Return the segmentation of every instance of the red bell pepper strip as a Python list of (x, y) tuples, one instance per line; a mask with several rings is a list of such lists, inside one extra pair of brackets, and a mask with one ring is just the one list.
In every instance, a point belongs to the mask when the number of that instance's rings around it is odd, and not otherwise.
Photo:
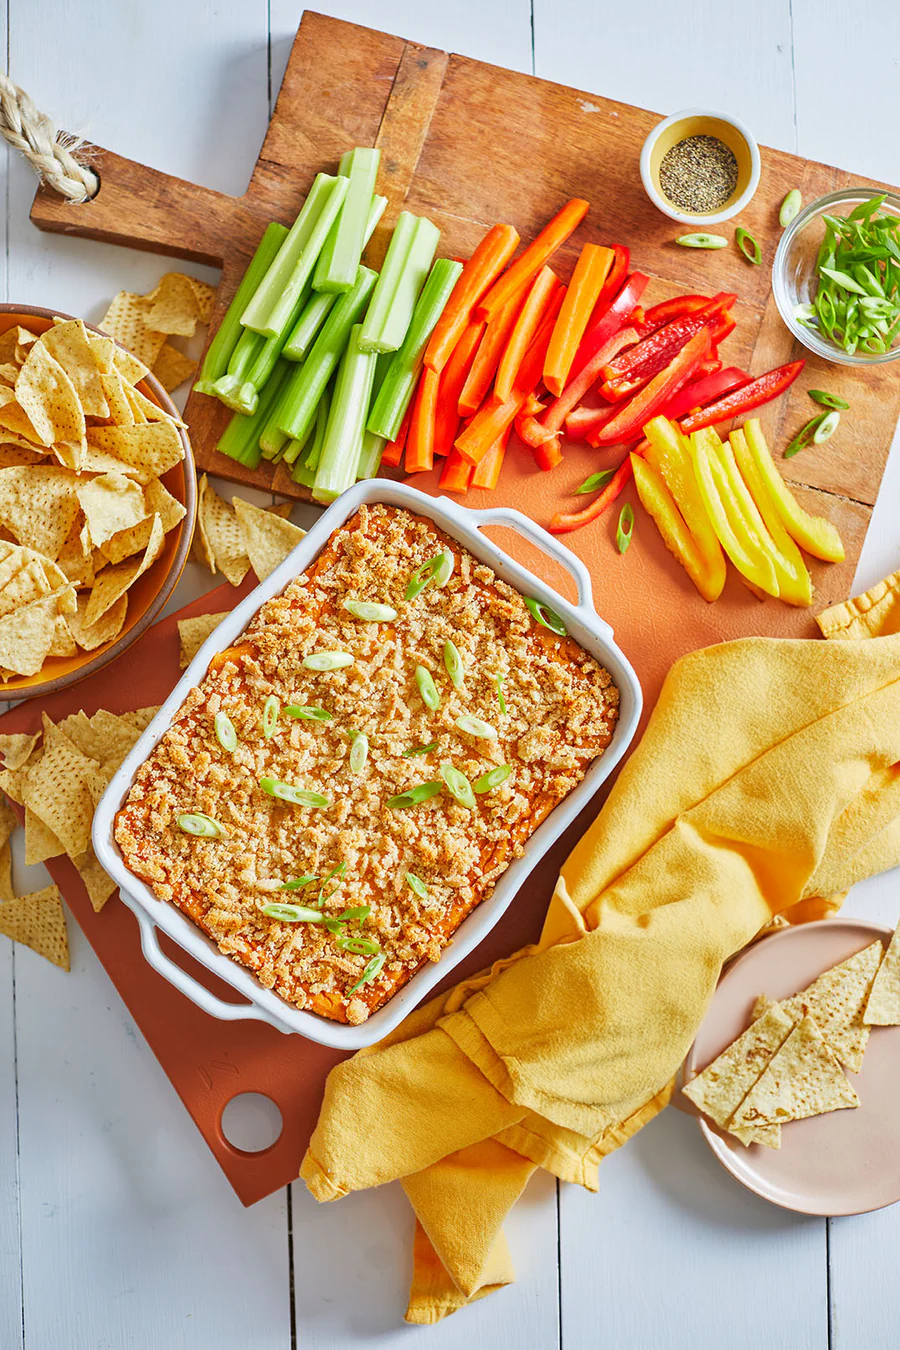
[(804, 359), (771, 370), (696, 412), (690, 413), (681, 423), (682, 430), (687, 433), (717, 424), (743, 414), (774, 399), (784, 392), (795, 381), (805, 364)]
[(709, 352), (710, 336), (708, 329), (701, 328), (673, 358), (665, 369), (661, 371), (607, 423), (597, 438), (600, 445), (623, 443), (639, 439), (643, 427), (690, 377)]
[(582, 404), (575, 408), (568, 416), (565, 423), (566, 435), (572, 440), (587, 440), (591, 434), (602, 428), (619, 410), (618, 406), (605, 404), (593, 407)]
[(608, 400), (617, 401), (631, 394), (666, 366), (672, 358), (696, 332), (705, 327), (709, 330), (712, 344), (717, 345), (734, 328), (734, 321), (728, 313), (737, 296), (721, 293), (699, 309), (670, 322), (613, 359), (603, 370), (606, 383), (601, 391)]
[(647, 310), (642, 325), (642, 337), (646, 336), (675, 319), (704, 308), (710, 301), (709, 297), (693, 294), (686, 294), (673, 297), (654, 306)]
[(624, 347), (634, 342), (636, 338), (636, 331), (629, 326), (614, 334), (607, 342), (568, 384), (561, 395), (553, 401), (539, 419), (526, 419), (518, 435), (533, 448), (554, 437), (558, 437), (569, 414), (577, 405), (596, 381), (602, 366)]
[(561, 534), (575, 530), (599, 518), (617, 497), (633, 475), (633, 467), (630, 453), (627, 453), (613, 476), (598, 496), (583, 510), (573, 513), (556, 513), (548, 525), (549, 531), (554, 534)]
[(734, 367), (728, 367), (711, 374), (706, 375), (682, 387), (661, 411), (661, 415), (671, 420), (675, 420), (696, 409), (701, 408), (728, 393), (749, 383), (751, 378), (746, 372)]
[(583, 338), (571, 368), (569, 378), (570, 385), (598, 352), (603, 348), (613, 335), (631, 321), (641, 296), (650, 279), (644, 274), (634, 272), (599, 320), (592, 322)]

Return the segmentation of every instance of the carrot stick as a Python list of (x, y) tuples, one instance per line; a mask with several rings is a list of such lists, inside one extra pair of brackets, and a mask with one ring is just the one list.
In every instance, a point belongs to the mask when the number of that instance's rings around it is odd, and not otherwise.
[(424, 361), (425, 367), (441, 372), (458, 343), (470, 319), (473, 307), (481, 298), (509, 261), (519, 243), (519, 233), (509, 224), (497, 224), (492, 227), (480, 242), (467, 262), (434, 329), (425, 352)]
[(544, 381), (550, 391), (557, 396), (562, 393), (577, 351), (613, 261), (614, 254), (611, 249), (589, 243), (584, 246), (574, 270), (564, 303), (560, 311), (549, 348), (544, 373)]
[(504, 402), (510, 397), (519, 368), (552, 299), (553, 294), (559, 283), (555, 273), (547, 266), (539, 271), (532, 284), (517, 318), (499, 364), (494, 389), (495, 396)]
[(474, 471), (473, 466), (455, 449), (451, 449), (443, 467), (439, 481), (439, 487), (450, 491), (464, 493), (468, 490)]
[(491, 446), (483, 458), (473, 471), (471, 482), (471, 486), (486, 489), (494, 489), (497, 484), (510, 433), (510, 426), (504, 431)]
[(473, 415), (481, 405), (493, 379), (505, 348), (527, 294), (527, 285), (514, 294), (503, 308), (497, 311), (487, 326), (473, 361), (459, 401), (459, 414), (464, 417)]
[(564, 297), (564, 287), (559, 287), (554, 294), (550, 307), (520, 367), (510, 399), (504, 403), (494, 397), (480, 409), (455, 442), (455, 446), (466, 459), (477, 465), (497, 439), (511, 424), (540, 379), (555, 319)]
[(415, 400), (407, 438), (405, 464), (405, 472), (409, 474), (430, 470), (433, 466), (435, 421), (440, 376), (438, 372), (425, 368), (422, 372)]
[(449, 453), (459, 430), (459, 418), (458, 404), (476, 352), (485, 330), (484, 320), (475, 319), (470, 321), (441, 372), (435, 423), (434, 454), (442, 457)]
[(411, 400), (403, 419), (395, 440), (385, 445), (381, 458), (381, 464), (396, 467), (400, 465), (405, 447), (412, 414), (413, 404)]
[(532, 280), (540, 269), (578, 226), (589, 208), (589, 202), (576, 198), (570, 200), (544, 228), (518, 258), (494, 283), (477, 307), (476, 313), (490, 320), (512, 295)]

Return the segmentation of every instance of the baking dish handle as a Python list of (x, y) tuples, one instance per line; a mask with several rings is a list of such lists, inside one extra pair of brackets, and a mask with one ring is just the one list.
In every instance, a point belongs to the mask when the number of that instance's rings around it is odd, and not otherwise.
[[(553, 536), (522, 513), (512, 508), (494, 507), (480, 510), (468, 510), (467, 515), (479, 531), (486, 525), (496, 524), (506, 526), (520, 533), (568, 571), (575, 582), (579, 608), (590, 612), (593, 621), (599, 618), (594, 608), (590, 574), (581, 559), (568, 548), (557, 541)], [(612, 627), (601, 618), (600, 622), (612, 636)]]
[(284, 1031), (281, 1026), (263, 1010), (251, 1003), (243, 1002), (233, 1003), (220, 999), (185, 971), (162, 951), (158, 939), (156, 926), (151, 917), (139, 909), (136, 914), (139, 923), (142, 951), (147, 962), (164, 978), (204, 1011), (217, 1019), (227, 1021), (253, 1019), (264, 1021)]

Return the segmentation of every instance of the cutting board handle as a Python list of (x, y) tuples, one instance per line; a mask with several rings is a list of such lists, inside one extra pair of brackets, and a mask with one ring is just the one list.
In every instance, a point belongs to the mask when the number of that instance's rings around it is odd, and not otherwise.
[(165, 254), (182, 259), (218, 267), (233, 249), (249, 255), (259, 238), (267, 219), (246, 200), (192, 184), (102, 149), (94, 149), (91, 163), (100, 180), (100, 189), (90, 202), (71, 203), (44, 184), (38, 189), (30, 212), (33, 223), (42, 229)]

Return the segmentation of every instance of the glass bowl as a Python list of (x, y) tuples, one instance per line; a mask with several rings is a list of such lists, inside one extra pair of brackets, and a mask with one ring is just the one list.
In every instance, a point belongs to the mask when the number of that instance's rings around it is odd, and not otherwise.
[(797, 305), (810, 303), (816, 288), (816, 259), (825, 231), (823, 214), (844, 216), (861, 203), (886, 195), (879, 211), (900, 217), (900, 197), (892, 193), (884, 194), (875, 188), (855, 187), (833, 192), (817, 199), (804, 208), (784, 231), (775, 255), (772, 278), (774, 298), (781, 317), (793, 336), (811, 352), (833, 362), (854, 367), (886, 363), (900, 357), (900, 343), (885, 353), (856, 353), (851, 355), (816, 329), (798, 322), (793, 313)]

